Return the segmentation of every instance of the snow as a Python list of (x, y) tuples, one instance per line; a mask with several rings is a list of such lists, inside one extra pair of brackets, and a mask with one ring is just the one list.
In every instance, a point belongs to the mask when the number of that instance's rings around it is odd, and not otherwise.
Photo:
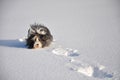
[[(0, 3), (0, 8), (1, 12), (0, 17), (0, 80), (120, 80), (120, 65), (119, 61), (120, 55), (120, 35), (119, 37), (120, 31), (120, 18), (119, 9), (120, 5), (118, 0), (101, 0), (97, 1), (91, 0), (76, 0), (72, 1), (62, 0), (57, 1), (55, 0), (12, 0), (2, 0)], [(49, 28), (54, 38), (54, 40), (51, 46), (41, 49), (27, 49), (26, 44), (25, 46), (25, 41), (30, 24), (34, 24), (35, 23), (39, 23), (43, 24)]]
[(92, 73), (94, 72), (92, 67), (90, 66), (86, 67), (82, 67), (84, 68), (80, 67), (77, 71), (81, 73), (82, 73), (87, 76), (91, 76), (90, 77), (94, 74)]

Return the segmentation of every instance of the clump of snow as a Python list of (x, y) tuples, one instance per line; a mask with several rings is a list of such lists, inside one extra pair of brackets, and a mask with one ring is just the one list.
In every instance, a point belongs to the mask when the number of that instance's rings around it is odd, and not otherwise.
[(99, 66), (99, 70), (101, 70), (105, 69), (105, 66), (101, 65)]
[(68, 54), (68, 52), (62, 48), (55, 48), (57, 49), (53, 49), (52, 52), (57, 55), (62, 55), (67, 56)]
[(21, 38), (19, 38), (20, 43), (21, 42), (25, 42), (27, 38), (25, 37)]
[(65, 48), (65, 49), (61, 47), (60, 47), (53, 49), (52, 52), (53, 53), (57, 55), (70, 56), (78, 56), (79, 54), (78, 55), (78, 50), (74, 49), (76, 50), (69, 48)]
[(107, 72), (104, 71), (103, 68), (106, 68), (102, 66), (100, 69), (98, 65), (98, 67), (90, 66), (85, 66), (83, 67), (79, 67), (77, 70), (77, 72), (79, 72), (85, 75), (90, 77), (103, 78), (112, 78), (113, 76), (114, 75)]
[(106, 66), (101, 65), (91, 64), (85, 62), (81, 60), (82, 61), (78, 61), (74, 59), (71, 59), (69, 65), (67, 66), (71, 68), (70, 69), (80, 73), (84, 75), (89, 77), (102, 78), (112, 78), (113, 76), (114, 75), (108, 72), (104, 71), (105, 67)]
[(93, 71), (94, 73), (93, 67), (89, 66), (87, 67), (82, 67), (78, 68), (77, 72), (79, 72), (87, 76), (92, 77), (93, 75)]
[(19, 41), (21, 42), (25, 41), (24, 40), (20, 38)]

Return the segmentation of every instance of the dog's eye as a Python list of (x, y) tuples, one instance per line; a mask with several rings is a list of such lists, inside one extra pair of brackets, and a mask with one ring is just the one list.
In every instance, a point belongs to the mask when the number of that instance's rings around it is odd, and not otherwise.
[(42, 28), (40, 31), (44, 31)]
[(35, 41), (39, 41), (39, 38), (37, 37), (36, 36)]

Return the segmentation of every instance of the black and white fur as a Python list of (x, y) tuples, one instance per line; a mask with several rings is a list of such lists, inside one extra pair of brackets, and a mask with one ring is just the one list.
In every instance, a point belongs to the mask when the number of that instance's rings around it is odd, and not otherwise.
[(43, 25), (39, 24), (34, 24), (32, 25), (31, 25), (28, 31), (28, 38), (26, 40), (27, 43), (25, 44), (29, 47), (27, 48), (43, 48), (49, 46), (53, 40), (53, 37), (50, 32), (48, 28)]

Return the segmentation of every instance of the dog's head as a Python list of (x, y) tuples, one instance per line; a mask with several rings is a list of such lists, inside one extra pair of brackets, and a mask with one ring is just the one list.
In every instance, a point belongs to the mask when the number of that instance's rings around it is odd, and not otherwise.
[(46, 27), (42, 25), (34, 24), (35, 25), (31, 25), (29, 31), (28, 29), (28, 33), (27, 44), (28, 48), (42, 48), (48, 46), (50, 46), (48, 45), (52, 42), (53, 38), (50, 32), (47, 27)]

